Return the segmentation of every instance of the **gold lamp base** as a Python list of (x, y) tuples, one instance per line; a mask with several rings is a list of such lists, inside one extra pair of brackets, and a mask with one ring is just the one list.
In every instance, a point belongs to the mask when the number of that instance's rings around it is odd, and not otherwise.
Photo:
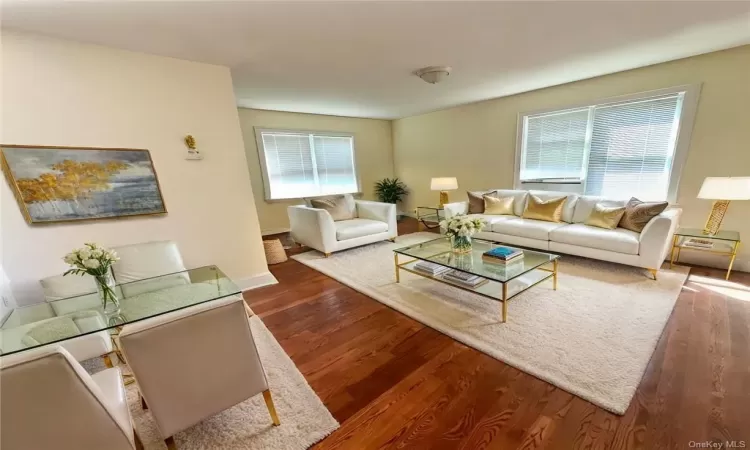
[(445, 204), (449, 203), (449, 199), (448, 192), (446, 191), (440, 191), (439, 203), (439, 207), (442, 208)]
[(703, 230), (703, 233), (707, 235), (714, 235), (718, 232), (729, 205), (730, 201), (728, 200), (716, 200), (713, 204), (712, 210), (707, 220)]

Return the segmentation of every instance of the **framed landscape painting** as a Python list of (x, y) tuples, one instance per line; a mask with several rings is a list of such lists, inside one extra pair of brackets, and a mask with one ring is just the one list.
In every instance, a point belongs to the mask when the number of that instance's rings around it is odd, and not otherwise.
[(112, 218), (145, 215), (163, 214), (167, 212), (149, 150), (139, 149), (26, 146), (2, 145), (0, 155), (4, 173), (13, 190), (25, 219), (31, 224)]

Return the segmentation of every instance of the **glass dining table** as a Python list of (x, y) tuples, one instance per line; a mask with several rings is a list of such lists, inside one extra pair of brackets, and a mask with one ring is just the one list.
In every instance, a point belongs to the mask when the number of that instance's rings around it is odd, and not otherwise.
[(193, 306), (231, 296), (241, 295), (241, 289), (215, 265), (197, 268), (140, 280), (116, 284), (115, 291), (120, 301), (120, 311), (106, 316), (98, 292), (93, 292), (52, 301), (14, 308), (0, 324), (0, 355), (8, 355), (86, 335), (106, 331), (116, 335), (125, 325)]

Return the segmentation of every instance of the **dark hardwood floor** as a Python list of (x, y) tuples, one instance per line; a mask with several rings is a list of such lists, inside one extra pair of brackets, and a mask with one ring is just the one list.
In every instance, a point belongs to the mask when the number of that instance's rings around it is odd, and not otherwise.
[[(694, 449), (694, 443), (736, 441), (750, 447), (750, 274), (733, 273), (730, 285), (723, 282), (723, 271), (693, 267), (628, 411), (620, 417), (454, 340), (302, 264), (292, 260), (270, 267), (280, 284), (247, 292), (246, 298), (341, 425), (340, 429), (314, 447), (320, 449), (416, 448), (421, 449)], [(399, 227), (402, 234), (416, 230), (416, 221), (407, 218)]]

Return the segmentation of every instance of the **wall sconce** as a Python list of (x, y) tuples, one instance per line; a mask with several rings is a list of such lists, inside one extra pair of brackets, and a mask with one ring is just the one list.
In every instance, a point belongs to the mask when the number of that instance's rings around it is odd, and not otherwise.
[(184, 139), (185, 145), (189, 148), (185, 160), (203, 160), (203, 155), (197, 150), (195, 138), (191, 135), (187, 135)]

